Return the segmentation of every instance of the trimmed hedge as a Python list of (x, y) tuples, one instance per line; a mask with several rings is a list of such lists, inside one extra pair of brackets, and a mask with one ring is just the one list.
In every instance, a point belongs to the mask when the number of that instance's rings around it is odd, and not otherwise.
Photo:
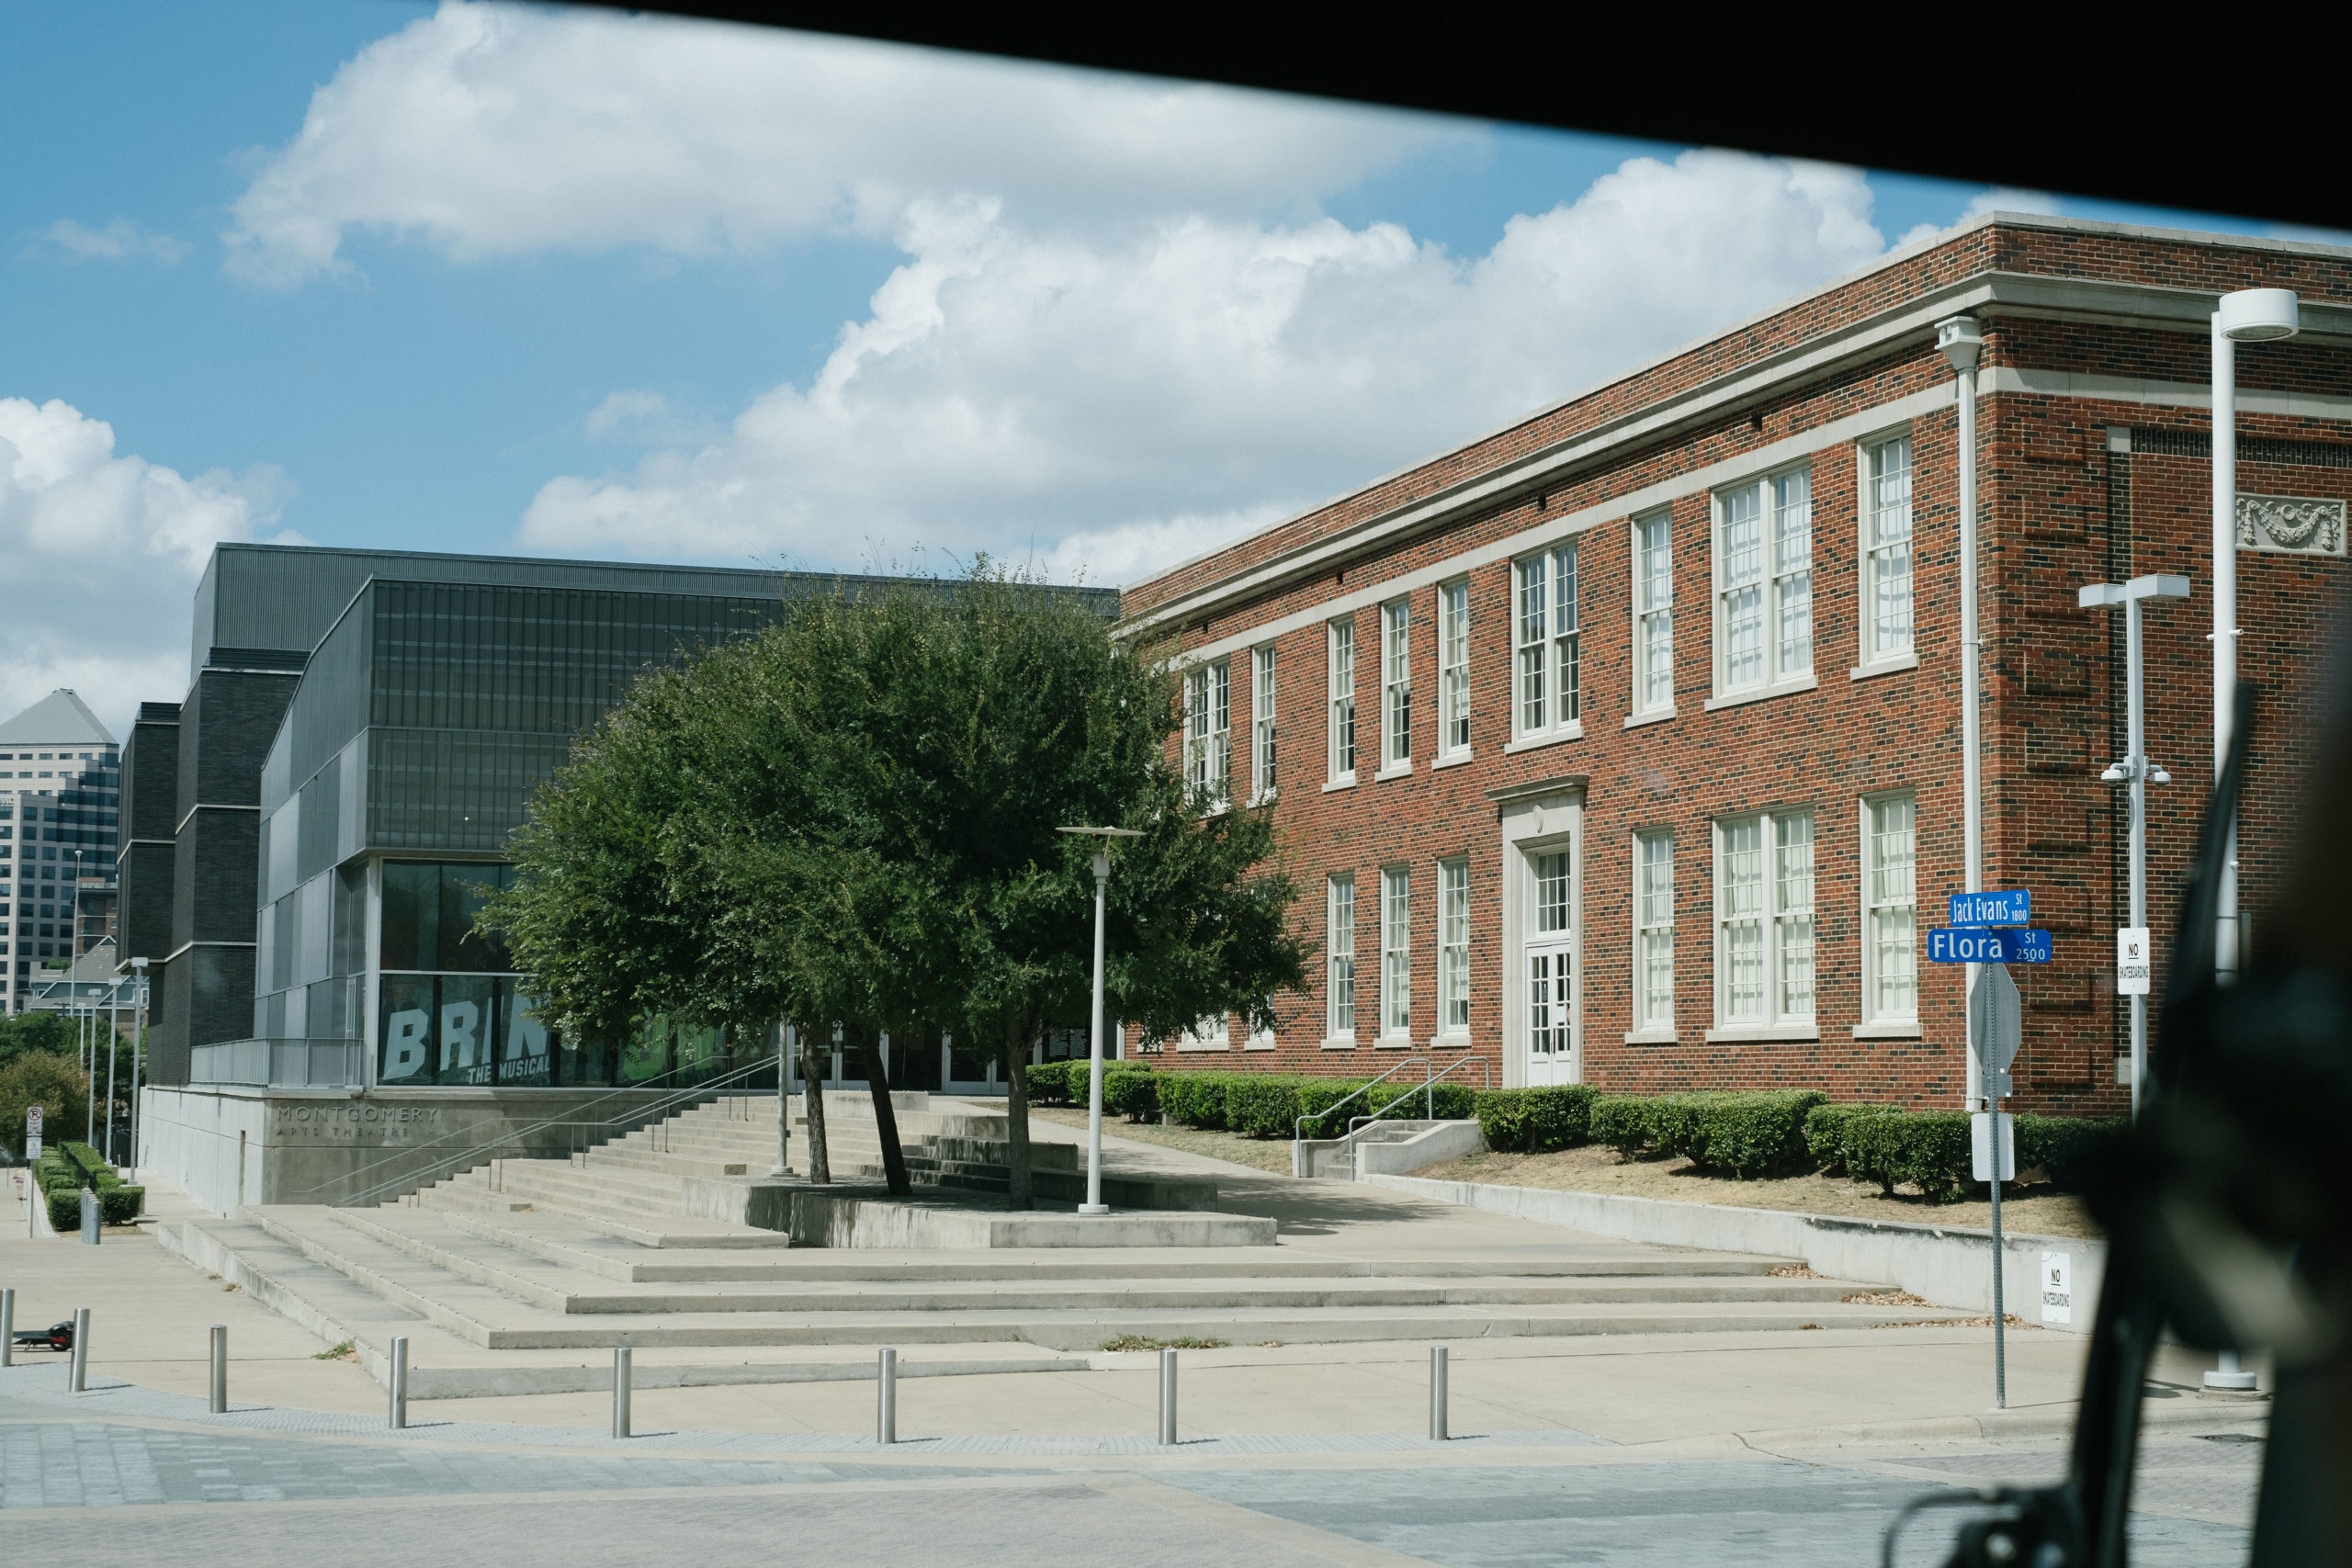
[(62, 1235), (71, 1235), (78, 1233), (81, 1223), (81, 1201), (79, 1188), (51, 1188), (47, 1191), (49, 1223), (52, 1230)]
[(1666, 1096), (1653, 1102), (1651, 1140), (1665, 1154), (1685, 1157), (1702, 1168), (1726, 1172), (1741, 1179), (1811, 1168), (1804, 1131), (1807, 1115), (1828, 1098), (1821, 1090), (1689, 1092)]
[(1590, 1085), (1578, 1085), (1495, 1090), (1476, 1096), (1476, 1114), (1489, 1148), (1498, 1152), (1544, 1152), (1580, 1145), (1589, 1140), (1591, 1110), (1599, 1093)]
[(130, 1224), (138, 1218), (143, 1208), (144, 1190), (142, 1187), (125, 1184), (102, 1190), (99, 1195), (102, 1224), (112, 1225)]
[(1147, 1067), (1137, 1067), (1118, 1064), (1106, 1064), (1104, 1074), (1104, 1108), (1106, 1112), (1123, 1115), (1132, 1122), (1142, 1122), (1159, 1113), (1159, 1087), (1161, 1077)]
[(1187, 1071), (1164, 1074), (1159, 1086), (1159, 1106), (1167, 1122), (1204, 1130), (1224, 1130), (1227, 1081), (1237, 1075), (1207, 1071)]
[(1654, 1134), (1653, 1100), (1633, 1096), (1600, 1095), (1591, 1103), (1589, 1122), (1591, 1139), (1613, 1147), (1622, 1160), (1629, 1161), (1639, 1157), (1651, 1147)]
[[(1395, 1120), (1469, 1120), (1475, 1118), (1477, 1091), (1465, 1084), (1442, 1083), (1428, 1086), (1391, 1081), (1373, 1085), (1348, 1114)], [(1425, 1110), (1425, 1105), (1434, 1105), (1433, 1115)]]
[(2110, 1143), (2129, 1124), (2122, 1121), (2105, 1121), (2019, 1114), (2016, 1119), (2014, 1133), (2016, 1166), (2020, 1174), (2029, 1169), (2041, 1169), (2060, 1190), (2081, 1191), (2088, 1168), (2104, 1156)]
[(1317, 1078), (1304, 1079), (1295, 1092), (1295, 1114), (1310, 1118), (1300, 1130), (1306, 1138), (1326, 1139), (1343, 1136), (1347, 1120), (1364, 1112), (1362, 1100), (1351, 1101), (1342, 1112), (1333, 1115), (1324, 1114), (1363, 1086), (1362, 1079)]
[(1860, 1117), (1884, 1113), (1886, 1108), (1875, 1105), (1826, 1103), (1815, 1106), (1804, 1119), (1804, 1135), (1809, 1157), (1815, 1168), (1826, 1174), (1835, 1175), (1846, 1173), (1846, 1139), (1849, 1123)]
[(1023, 1071), (1027, 1100), (1033, 1104), (1066, 1104), (1073, 1102), (1070, 1068), (1076, 1065), (1080, 1070), (1079, 1077), (1083, 1077), (1085, 1062), (1047, 1061), (1027, 1065)]
[(1931, 1202), (1948, 1202), (1960, 1196), (1973, 1165), (1971, 1119), (1966, 1112), (1908, 1112), (1898, 1111), (1854, 1119), (1847, 1124), (1846, 1164), (1849, 1175), (1878, 1181), (1883, 1193), (1891, 1195), (1897, 1184), (1910, 1181)]

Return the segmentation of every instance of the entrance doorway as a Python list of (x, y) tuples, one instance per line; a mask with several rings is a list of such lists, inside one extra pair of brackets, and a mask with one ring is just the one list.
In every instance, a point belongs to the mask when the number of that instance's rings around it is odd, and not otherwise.
[(1525, 992), (1526, 1081), (1531, 1087), (1577, 1081), (1578, 992), (1572, 845), (1560, 844), (1525, 852), (1526, 884), (1529, 893), (1521, 968)]

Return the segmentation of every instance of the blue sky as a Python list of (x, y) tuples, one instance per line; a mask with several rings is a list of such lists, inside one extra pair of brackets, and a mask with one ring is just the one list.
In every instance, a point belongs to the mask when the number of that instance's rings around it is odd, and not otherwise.
[[(853, 569), (1007, 551), (1063, 575), (1121, 582), (1416, 458), (1855, 265), (1993, 199), (1968, 186), (657, 19), (368, 0), (12, 7), (0, 60), (0, 133), (12, 152), (0, 193), (0, 548), (46, 562), (50, 591), (0, 624), (0, 707), (74, 684), (115, 725), (137, 700), (181, 694), (187, 593), (210, 542), (224, 538)], [(1995, 203), (2211, 228), (2222, 221), (2014, 195)]]

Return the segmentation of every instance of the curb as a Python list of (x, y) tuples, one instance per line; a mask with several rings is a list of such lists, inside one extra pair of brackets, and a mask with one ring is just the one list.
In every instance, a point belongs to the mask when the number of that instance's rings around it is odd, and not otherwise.
[[(1972, 1416), (1899, 1420), (1736, 1433), (1742, 1441), (1758, 1448), (1831, 1447), (1906, 1441), (1965, 1441), (2043, 1436), (2066, 1437), (2074, 1432), (2078, 1407), (2068, 1406), (1989, 1411)], [(2196, 1430), (2242, 1427), (2249, 1424), (2268, 1425), (2267, 1401), (2210, 1404), (2184, 1399), (2177, 1408), (2171, 1402), (2142, 1405), (2141, 1423), (2143, 1430)]]

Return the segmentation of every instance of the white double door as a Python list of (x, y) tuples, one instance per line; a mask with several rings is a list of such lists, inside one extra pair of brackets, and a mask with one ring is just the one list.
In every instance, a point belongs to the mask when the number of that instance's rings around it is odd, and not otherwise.
[(1522, 885), (1526, 892), (1518, 968), (1521, 989), (1524, 1082), (1532, 1087), (1580, 1081), (1578, 955), (1575, 852), (1571, 842), (1556, 842), (1524, 851)]

